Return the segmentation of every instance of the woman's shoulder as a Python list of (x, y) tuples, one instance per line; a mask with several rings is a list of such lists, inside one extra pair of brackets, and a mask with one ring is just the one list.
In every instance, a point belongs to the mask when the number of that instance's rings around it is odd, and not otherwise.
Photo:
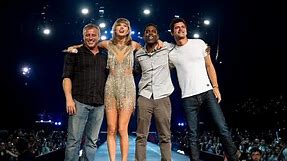
[(98, 43), (98, 45), (99, 47), (106, 48), (106, 50), (111, 42), (110, 40), (104, 40)]
[(133, 40), (131, 42), (132, 45), (136, 45), (139, 44), (139, 43)]
[(131, 44), (134, 49), (134, 50), (138, 50), (142, 47), (141, 46), (138, 42), (134, 41), (132, 41)]

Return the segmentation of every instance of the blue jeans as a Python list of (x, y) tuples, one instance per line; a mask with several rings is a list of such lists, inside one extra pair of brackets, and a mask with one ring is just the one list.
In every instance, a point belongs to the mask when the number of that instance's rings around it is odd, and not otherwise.
[[(76, 104), (76, 114), (74, 115), (69, 116), (68, 122), (67, 139), (65, 153), (65, 161), (79, 161), (79, 152), (81, 144), (84, 146), (82, 147), (83, 151), (81, 159), (85, 161), (94, 161), (95, 159), (95, 155), (97, 148), (97, 142), (104, 115), (104, 105), (98, 106), (97, 107), (81, 103), (75, 100), (74, 100)], [(83, 144), (82, 143), (83, 140)]]
[(191, 154), (190, 156), (190, 160), (195, 161), (199, 161), (199, 156), (198, 139), (199, 111), (201, 108), (205, 108), (207, 112), (208, 116), (214, 123), (215, 127), (219, 134), (224, 150), (225, 153), (229, 161), (236, 161), (238, 160), (236, 156), (237, 149), (232, 140), (231, 133), (230, 133), (220, 106), (217, 102), (217, 100), (213, 92), (213, 89), (208, 91), (200, 94), (185, 98), (183, 98), (183, 105), (187, 121), (189, 133), (189, 138), (190, 150)]

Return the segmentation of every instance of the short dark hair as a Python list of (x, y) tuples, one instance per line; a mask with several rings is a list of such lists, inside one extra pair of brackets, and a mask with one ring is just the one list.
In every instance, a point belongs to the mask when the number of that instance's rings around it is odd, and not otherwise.
[(145, 27), (144, 29), (144, 33), (145, 31), (147, 28), (147, 27), (152, 26), (156, 28), (157, 32), (159, 32), (158, 27), (156, 24), (152, 23), (148, 23)]
[(187, 24), (186, 21), (182, 18), (177, 18), (177, 17), (173, 19), (172, 20), (170, 24), (170, 29), (172, 34), (174, 30), (174, 25), (179, 22), (183, 22), (187, 28)]
[(261, 153), (259, 154), (262, 155), (262, 151), (257, 147), (253, 147), (252, 149), (251, 147), (250, 154), (257, 152)]

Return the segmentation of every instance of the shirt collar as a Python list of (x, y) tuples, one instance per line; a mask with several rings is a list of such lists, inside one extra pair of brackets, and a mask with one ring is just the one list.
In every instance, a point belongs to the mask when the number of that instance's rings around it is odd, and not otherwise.
[(152, 55), (158, 50), (157, 48), (157, 44), (152, 51), (153, 52), (148, 52), (146, 46), (148, 45), (145, 44), (143, 48), (143, 49), (147, 55), (151, 56)]

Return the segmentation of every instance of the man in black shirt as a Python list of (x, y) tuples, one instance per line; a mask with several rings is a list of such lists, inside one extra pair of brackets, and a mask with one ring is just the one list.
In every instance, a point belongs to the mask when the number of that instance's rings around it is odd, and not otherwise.
[(65, 157), (65, 161), (79, 161), (79, 151), (83, 139), (83, 150), (82, 157), (84, 161), (95, 161), (95, 154), (97, 147), (97, 141), (104, 115), (104, 88), (107, 76), (106, 66), (107, 58), (107, 54), (105, 50), (97, 47), (100, 36), (100, 28), (93, 24), (87, 24), (83, 29), (83, 38), (84, 42), (82, 46), (76, 49), (77, 54), (66, 54), (64, 62), (63, 79), (63, 88), (66, 100), (66, 110), (69, 115), (68, 124), (68, 130)]

